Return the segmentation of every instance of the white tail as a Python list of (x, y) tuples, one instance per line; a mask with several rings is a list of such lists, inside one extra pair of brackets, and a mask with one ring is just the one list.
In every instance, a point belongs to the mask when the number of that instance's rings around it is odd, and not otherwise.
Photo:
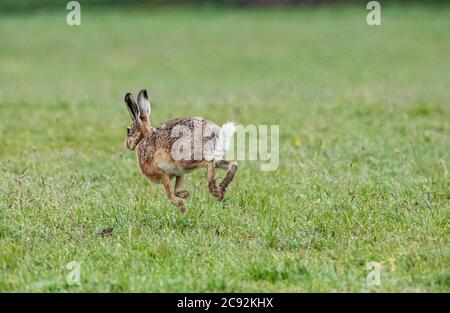
[(215, 161), (219, 161), (223, 160), (226, 151), (230, 148), (230, 144), (232, 137), (236, 130), (236, 126), (235, 122), (227, 122), (221, 127), (216, 145), (214, 152), (214, 159)]

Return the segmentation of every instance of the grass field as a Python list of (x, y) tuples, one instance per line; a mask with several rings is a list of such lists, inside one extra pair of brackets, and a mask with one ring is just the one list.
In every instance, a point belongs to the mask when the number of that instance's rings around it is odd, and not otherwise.
[[(146, 10), (83, 10), (81, 27), (67, 27), (64, 10), (34, 14), (0, 15), (0, 237), (0, 291), (337, 291), (450, 291), (449, 219), (450, 215), (449, 153), (450, 149), (450, 7), (403, 6), (382, 8), (382, 27), (367, 27), (365, 7), (302, 8), (290, 10)], [(275, 172), (260, 172), (252, 162), (242, 162), (224, 203), (217, 203), (207, 191), (205, 170), (193, 173), (187, 180), (189, 214), (183, 215), (169, 203), (161, 185), (150, 185), (138, 170), (135, 154), (122, 148), (130, 119), (122, 100), (125, 92), (148, 88), (153, 99), (151, 120), (154, 126), (174, 117), (197, 115), (222, 123), (230, 119), (242, 124), (280, 124), (280, 166)], [(372, 261), (381, 263), (381, 285), (366, 285), (366, 263)], [(80, 263), (81, 286), (67, 284), (67, 264), (73, 260)], [(110, 236), (98, 235), (107, 228), (113, 228)]]

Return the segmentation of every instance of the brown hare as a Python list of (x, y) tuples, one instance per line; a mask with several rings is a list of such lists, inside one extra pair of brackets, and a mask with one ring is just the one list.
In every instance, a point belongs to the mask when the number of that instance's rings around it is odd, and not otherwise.
[[(224, 160), (225, 153), (229, 147), (231, 139), (235, 131), (235, 124), (231, 122), (225, 124), (221, 127), (210, 121), (197, 117), (190, 117), (171, 120), (156, 128), (152, 128), (150, 124), (150, 103), (147, 89), (139, 92), (136, 103), (130, 92), (125, 95), (125, 102), (132, 118), (132, 124), (127, 129), (127, 137), (124, 145), (129, 149), (135, 150), (142, 173), (154, 183), (161, 183), (165, 189), (170, 202), (176, 206), (184, 213), (186, 208), (182, 199), (188, 198), (189, 192), (183, 188), (183, 175), (199, 168), (207, 168), (208, 186), (210, 192), (219, 200), (223, 200), (226, 188), (234, 178), (238, 167), (238, 163)], [(217, 187), (215, 179), (215, 168), (223, 169), (228, 172)], [(171, 181), (175, 177), (175, 187), (171, 188)]]

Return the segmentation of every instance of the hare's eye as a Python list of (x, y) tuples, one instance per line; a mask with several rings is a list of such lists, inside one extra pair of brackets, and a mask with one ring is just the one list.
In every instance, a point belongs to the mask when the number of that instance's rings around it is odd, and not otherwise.
[(131, 129), (129, 126), (127, 129), (127, 135), (130, 135), (131, 131)]

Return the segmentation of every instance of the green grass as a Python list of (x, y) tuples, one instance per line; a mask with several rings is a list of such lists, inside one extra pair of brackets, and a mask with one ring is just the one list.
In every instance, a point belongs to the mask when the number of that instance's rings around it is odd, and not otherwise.
[[(450, 97), (450, 7), (403, 6), (382, 8), (382, 27), (367, 27), (364, 7), (339, 7), (265, 11), (161, 10), (141, 12), (132, 10), (82, 11), (82, 27), (66, 27), (64, 10), (47, 13), (0, 16), (0, 238), (0, 291), (444, 291), (450, 291), (449, 205)], [(168, 201), (160, 185), (150, 185), (138, 170), (134, 153), (122, 149), (129, 117), (122, 100), (125, 92), (149, 87), (153, 102), (151, 122), (156, 125), (175, 117), (197, 115), (221, 123), (231, 119), (243, 124), (280, 124), (280, 166), (276, 172), (260, 172), (252, 162), (243, 162), (223, 204), (216, 202), (207, 190), (205, 171), (197, 171), (187, 178), (190, 213), (183, 215)], [(382, 268), (381, 286), (366, 285), (366, 262), (379, 261)], [(81, 286), (68, 286), (66, 264), (73, 260), (81, 263)], [(104, 238), (98, 234), (110, 226), (113, 234)]]

